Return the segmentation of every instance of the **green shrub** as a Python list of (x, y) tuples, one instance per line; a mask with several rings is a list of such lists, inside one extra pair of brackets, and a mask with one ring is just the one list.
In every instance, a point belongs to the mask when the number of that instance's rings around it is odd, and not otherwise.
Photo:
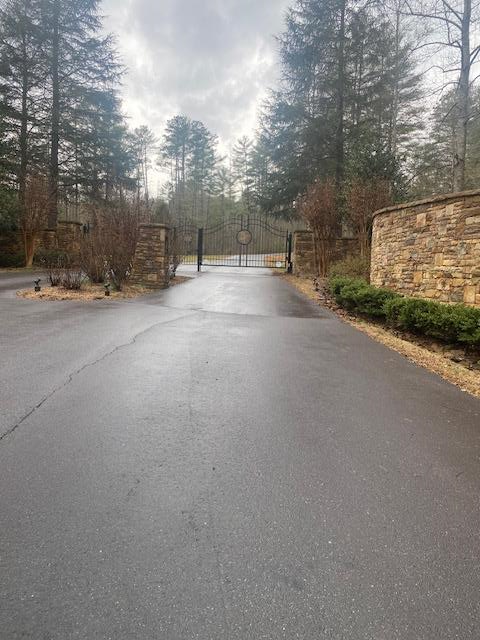
[(404, 297), (390, 290), (375, 287), (358, 278), (336, 277), (329, 280), (330, 289), (338, 304), (351, 312), (371, 317), (385, 320), (390, 326), (440, 340), (446, 342), (463, 344), (469, 346), (480, 346), (480, 310), (460, 304), (450, 305), (428, 300)]
[(370, 262), (368, 259), (357, 256), (347, 256), (345, 259), (335, 262), (330, 266), (328, 274), (330, 278), (342, 277), (359, 278), (369, 281), (370, 275)]
[[(329, 283), (329, 287), (331, 292), (335, 297), (340, 294), (343, 288), (344, 287), (353, 283), (354, 279), (347, 277), (338, 276), (330, 278)], [(367, 284), (365, 280), (360, 280), (359, 278), (358, 282), (363, 284)]]
[(385, 303), (389, 300), (399, 297), (397, 294), (390, 290), (377, 288), (368, 284), (365, 280), (342, 277), (340, 278), (332, 278), (330, 281), (330, 288), (338, 304), (343, 307), (352, 312), (378, 318), (385, 318)]
[(446, 342), (459, 343), (474, 346), (480, 346), (480, 310), (460, 304), (450, 305), (440, 303), (433, 301), (411, 298), (402, 298), (388, 302), (385, 309), (387, 321), (391, 326), (441, 340)]

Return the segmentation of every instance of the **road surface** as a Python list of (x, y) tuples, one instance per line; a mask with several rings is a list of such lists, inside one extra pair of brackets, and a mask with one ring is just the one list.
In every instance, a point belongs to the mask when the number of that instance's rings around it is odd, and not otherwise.
[(15, 276), (0, 274), (0, 405), (0, 639), (55, 640), (281, 640), (285, 639), (386, 640), (477, 640), (480, 636), (479, 502), (480, 490), (480, 402), (380, 345), (305, 299), (280, 278), (258, 271), (209, 270), (188, 283), (144, 299), (129, 302), (53, 303), (14, 299)]

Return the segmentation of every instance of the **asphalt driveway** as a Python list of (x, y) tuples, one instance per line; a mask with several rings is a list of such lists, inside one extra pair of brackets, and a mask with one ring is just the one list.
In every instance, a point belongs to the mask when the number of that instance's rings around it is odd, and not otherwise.
[(143, 299), (127, 302), (47, 303), (15, 299), (16, 276), (0, 274), (0, 639), (222, 640), (334, 639), (339, 640), (463, 640), (480, 638), (480, 402), (339, 321), (266, 271), (211, 270), (186, 284)]

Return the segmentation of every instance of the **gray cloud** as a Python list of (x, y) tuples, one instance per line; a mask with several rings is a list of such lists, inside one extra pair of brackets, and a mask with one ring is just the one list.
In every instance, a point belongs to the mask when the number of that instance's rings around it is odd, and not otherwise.
[(106, 16), (105, 27), (117, 33), (119, 49), (129, 69), (124, 88), (125, 106), (133, 124), (147, 123), (160, 134), (167, 118), (180, 113), (202, 121), (227, 144), (243, 133), (248, 133), (254, 127), (258, 108), (267, 88), (275, 81), (276, 67), (276, 49), (274, 35), (282, 29), (284, 12), (291, 0), (104, 0), (103, 11)]

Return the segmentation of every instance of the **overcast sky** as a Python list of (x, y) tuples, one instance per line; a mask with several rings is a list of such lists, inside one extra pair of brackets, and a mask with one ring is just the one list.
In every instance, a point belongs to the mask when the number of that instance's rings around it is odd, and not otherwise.
[(225, 150), (240, 135), (252, 133), (256, 125), (257, 113), (268, 88), (274, 84), (278, 72), (277, 49), (273, 36), (283, 29), (284, 12), (292, 0), (104, 0), (102, 11), (106, 15), (105, 27), (118, 35), (118, 47), (129, 70), (124, 82), (124, 107), (132, 126), (148, 124), (160, 138), (167, 119), (177, 114), (182, 114), (204, 122), (211, 131), (218, 134)]

